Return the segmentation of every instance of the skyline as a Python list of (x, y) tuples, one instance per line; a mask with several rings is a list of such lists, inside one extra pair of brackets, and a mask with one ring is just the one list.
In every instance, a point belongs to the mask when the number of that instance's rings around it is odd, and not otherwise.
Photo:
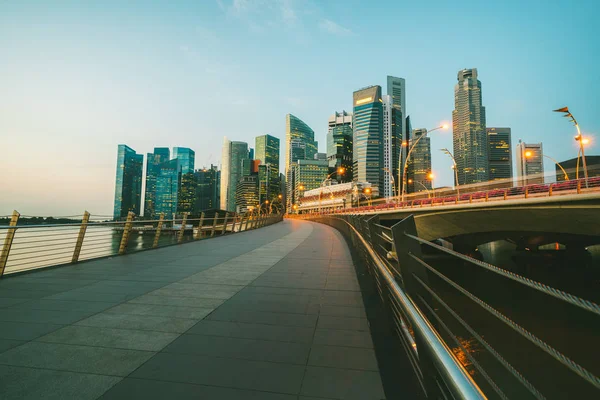
[[(598, 155), (600, 121), (594, 119), (599, 104), (593, 94), (600, 89), (600, 82), (595, 70), (599, 44), (591, 39), (600, 33), (591, 20), (600, 7), (592, 1), (582, 1), (571, 11), (569, 20), (563, 20), (561, 7), (526, 6), (511, 2), (489, 6), (477, 4), (472, 7), (482, 20), (474, 19), (469, 27), (453, 26), (460, 13), (440, 4), (430, 16), (425, 6), (414, 5), (365, 8), (355, 3), (342, 9), (334, 4), (320, 5), (306, 1), (273, 2), (210, 2), (184, 5), (122, 6), (110, 2), (103, 8), (81, 8), (66, 1), (52, 7), (34, 2), (0, 3), (0, 45), (9, 61), (0, 65), (0, 132), (6, 151), (0, 163), (6, 172), (0, 204), (0, 215), (9, 214), (14, 208), (27, 215), (71, 215), (87, 209), (92, 213), (111, 215), (117, 144), (126, 144), (142, 155), (157, 146), (188, 147), (196, 151), (197, 167), (220, 163), (222, 136), (252, 144), (255, 136), (269, 134), (284, 140), (286, 113), (296, 115), (314, 129), (321, 153), (325, 150), (328, 117), (337, 111), (352, 111), (352, 92), (368, 85), (384, 85), (387, 74), (406, 79), (406, 104), (414, 128), (430, 129), (451, 118), (456, 72), (464, 68), (477, 68), (482, 85), (488, 127), (511, 127), (514, 152), (519, 138), (528, 143), (544, 142), (544, 151), (559, 161), (576, 157), (575, 128), (551, 110), (567, 105), (577, 117), (584, 133), (595, 137), (585, 155)], [(432, 159), (437, 186), (452, 184), (451, 161), (436, 149), (453, 147), (451, 130), (431, 136)], [(395, 14), (403, 15), (403, 51), (386, 53), (393, 44), (392, 38), (373, 44), (371, 32), (373, 17), (386, 26)], [(343, 68), (330, 61), (330, 50), (340, 43), (361, 47), (364, 57), (350, 58)], [(455, 52), (465, 38), (476, 51)], [(545, 172), (554, 172), (554, 165), (545, 161)], [(416, 28), (427, 19), (428, 32)], [(289, 65), (290, 59), (303, 60), (300, 66)], [(506, 28), (498, 36), (494, 23)], [(466, 35), (479, 26), (478, 36)], [(135, 15), (130, 30), (125, 21)], [(376, 58), (390, 62), (372, 62)]]

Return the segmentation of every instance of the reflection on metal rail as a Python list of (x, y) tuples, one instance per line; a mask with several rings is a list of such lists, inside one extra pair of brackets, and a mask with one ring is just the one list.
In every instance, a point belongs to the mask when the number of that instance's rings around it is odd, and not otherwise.
[(134, 214), (130, 213), (125, 221), (108, 221), (101, 216), (90, 215), (87, 211), (79, 218), (81, 222), (53, 224), (19, 225), (19, 213), (14, 210), (8, 226), (0, 226), (0, 277), (7, 274), (44, 267), (66, 264), (102, 257), (126, 254), (137, 251), (160, 247), (259, 228), (282, 220), (281, 214), (246, 214), (226, 213), (220, 216), (216, 211), (210, 219), (203, 213), (197, 218), (190, 218), (187, 213), (167, 221), (161, 213), (159, 220), (146, 220), (136, 219)]
[[(418, 237), (413, 217), (409, 217), (390, 227), (380, 224), (378, 215), (346, 215), (298, 216), (328, 224), (347, 234), (357, 246), (369, 266), (381, 298), (390, 308), (397, 332), (428, 398), (545, 398), (544, 393), (551, 396), (554, 385), (562, 385), (580, 397), (594, 397), (600, 387), (600, 379), (594, 373), (535, 334), (467, 290), (462, 283), (443, 274), (443, 268), (432, 266), (421, 252), (422, 246), (429, 247), (457, 262), (466, 263), (503, 279), (508, 279), (522, 290), (534, 291), (538, 296), (548, 296), (567, 308), (571, 318), (578, 315), (584, 318), (598, 318), (600, 308), (597, 304), (437, 245)], [(523, 352), (534, 353), (544, 361), (544, 367), (560, 372), (551, 378), (541, 382), (535, 370), (523, 363)], [(522, 348), (517, 351), (506, 347), (503, 335), (516, 335)], [(482, 325), (481, 319), (490, 314), (493, 318)], [(481, 352), (468, 351), (475, 345)]]

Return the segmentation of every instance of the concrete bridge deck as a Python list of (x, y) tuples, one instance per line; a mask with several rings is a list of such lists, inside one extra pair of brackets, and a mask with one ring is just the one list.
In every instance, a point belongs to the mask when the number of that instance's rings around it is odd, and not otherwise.
[[(330, 227), (305, 221), (286, 221), (269, 227), (222, 237), (130, 255), (99, 260), (6, 278), (0, 281), (0, 399), (165, 399), (264, 399), (268, 400), (351, 399), (386, 399), (380, 369), (382, 358), (377, 358), (364, 300), (350, 252), (342, 236)], [(387, 398), (398, 398), (393, 392), (386, 384)]]

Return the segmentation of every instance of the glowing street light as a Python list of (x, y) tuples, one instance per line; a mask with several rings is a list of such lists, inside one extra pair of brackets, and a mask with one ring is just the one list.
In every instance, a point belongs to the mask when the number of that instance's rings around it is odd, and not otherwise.
[(443, 152), (448, 155), (451, 159), (453, 163), (452, 169), (454, 170), (455, 178), (455, 187), (457, 191), (457, 196), (460, 196), (458, 178), (458, 172), (457, 165), (455, 159), (453, 155), (447, 148), (442, 148), (444, 149), (439, 149)]
[[(565, 179), (566, 180), (570, 180), (566, 171), (559, 162), (555, 159), (545, 154), (542, 155), (552, 161), (560, 168), (564, 175)], [(533, 156), (533, 153), (530, 151), (526, 151), (525, 154), (525, 158), (529, 158)]]
[[(560, 112), (564, 114), (563, 116), (570, 119), (575, 126), (579, 134), (574, 139), (579, 142), (579, 146), (583, 165), (586, 188), (588, 185), (588, 174), (587, 167), (584, 150), (584, 145), (589, 143), (589, 139), (583, 138), (580, 128), (576, 120), (567, 107), (563, 107), (552, 111), (556, 112)], [(578, 167), (579, 163), (579, 154), (578, 152), (576, 175), (576, 179), (579, 179), (578, 173), (579, 173)]]

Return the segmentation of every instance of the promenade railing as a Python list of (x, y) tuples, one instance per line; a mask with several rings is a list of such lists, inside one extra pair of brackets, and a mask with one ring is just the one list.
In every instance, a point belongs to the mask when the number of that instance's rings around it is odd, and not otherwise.
[(124, 221), (111, 221), (102, 216), (94, 216), (87, 212), (80, 216), (71, 216), (70, 219), (78, 218), (80, 222), (49, 224), (19, 224), (20, 213), (14, 211), (7, 225), (0, 226), (0, 278), (4, 275), (45, 267), (75, 263), (100, 257), (115, 256), (172, 245), (255, 229), (281, 221), (281, 214), (243, 214), (216, 212), (209, 216), (203, 213), (193, 219), (185, 213), (167, 220), (163, 214), (157, 219), (139, 219), (131, 211)]
[[(385, 305), (427, 398), (458, 399), (598, 398), (600, 391), (600, 368), (597, 361), (597, 344), (600, 322), (600, 305), (460, 253), (436, 243), (419, 238), (412, 215), (388, 227), (377, 215), (352, 214), (306, 215), (289, 217), (311, 220), (331, 225), (345, 234), (366, 264), (375, 282), (382, 301)], [(492, 293), (501, 282), (510, 292)]]

